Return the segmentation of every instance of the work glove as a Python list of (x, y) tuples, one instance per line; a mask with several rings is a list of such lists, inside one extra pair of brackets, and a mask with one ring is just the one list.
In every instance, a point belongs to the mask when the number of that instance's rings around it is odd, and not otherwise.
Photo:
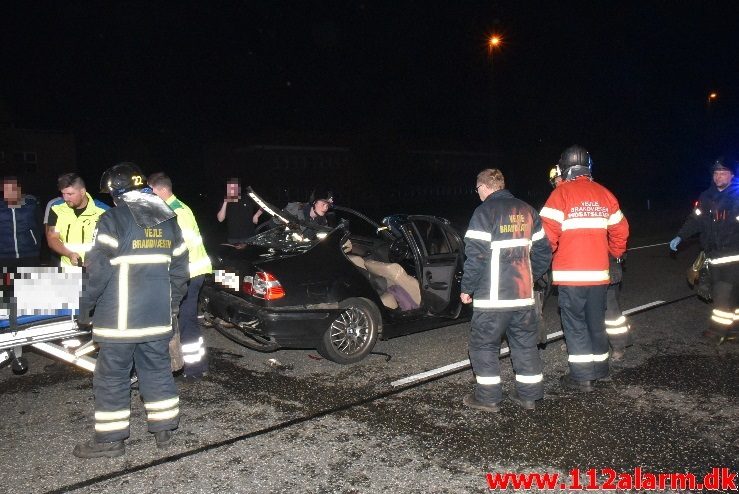
[(670, 250), (676, 252), (678, 246), (682, 240), (681, 236), (676, 236), (675, 238), (670, 241), (669, 246)]
[(609, 266), (610, 280), (610, 284), (619, 284), (622, 280), (623, 272), (621, 260), (613, 257), (609, 255)]
[(87, 331), (91, 330), (92, 326), (92, 322), (89, 310), (80, 309), (77, 319), (77, 323), (78, 329)]

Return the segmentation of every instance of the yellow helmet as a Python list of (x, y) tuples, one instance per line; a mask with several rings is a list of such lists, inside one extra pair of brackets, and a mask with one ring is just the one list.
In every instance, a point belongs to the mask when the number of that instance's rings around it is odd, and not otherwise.
[(549, 180), (552, 187), (556, 187), (557, 182), (557, 178), (561, 178), (561, 174), (558, 166), (554, 166), (556, 167), (551, 168), (549, 172)]

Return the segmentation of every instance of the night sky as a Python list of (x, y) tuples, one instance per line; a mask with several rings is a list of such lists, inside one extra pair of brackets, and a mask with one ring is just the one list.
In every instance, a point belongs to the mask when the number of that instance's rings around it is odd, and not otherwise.
[[(112, 135), (155, 136), (162, 156), (169, 150), (195, 149), (195, 144), (232, 138), (262, 143), (286, 143), (285, 135), (319, 135), (324, 146), (355, 136), (372, 136), (373, 145), (399, 139), (415, 148), (498, 152), (503, 170), (529, 170), (544, 174), (566, 146), (578, 142), (590, 150), (596, 163), (595, 176), (615, 189), (626, 184), (645, 192), (672, 187), (691, 190), (708, 185), (707, 166), (719, 154), (735, 155), (739, 144), (739, 22), (735, 2), (677, 1), (388, 1), (259, 1), (233, 2), (4, 2), (2, 10), (2, 79), (0, 90), (3, 111), (19, 126), (71, 130), (77, 136), (81, 167), (94, 168), (113, 157), (107, 144)], [(503, 36), (503, 45), (490, 56), (485, 41), (493, 31)], [(707, 98), (712, 90), (720, 96), (709, 106)]]

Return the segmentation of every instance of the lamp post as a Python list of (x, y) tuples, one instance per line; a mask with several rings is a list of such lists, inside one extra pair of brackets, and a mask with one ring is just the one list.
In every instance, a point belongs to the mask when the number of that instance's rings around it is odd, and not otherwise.
[(488, 52), (490, 59), (492, 65), (494, 51), (500, 47), (502, 43), (502, 39), (500, 35), (496, 34), (492, 34), (488, 39), (488, 43), (487, 44), (488, 48)]
[(495, 130), (496, 126), (495, 116), (496, 112), (495, 106), (496, 100), (495, 96), (494, 83), (493, 60), (495, 51), (500, 49), (503, 42), (502, 37), (498, 34), (492, 33), (487, 40), (487, 47), (490, 66), (490, 91), (491, 125), (491, 129), (493, 132), (493, 136), (496, 134)]

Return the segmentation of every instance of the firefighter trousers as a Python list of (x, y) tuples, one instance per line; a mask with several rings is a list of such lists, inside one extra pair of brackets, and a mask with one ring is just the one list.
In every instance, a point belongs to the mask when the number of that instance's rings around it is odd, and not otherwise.
[(98, 342), (99, 350), (93, 380), (93, 389), (95, 400), (95, 441), (101, 443), (126, 439), (130, 434), (131, 388), (131, 374), (134, 364), (138, 378), (139, 388), (147, 415), (148, 429), (151, 433), (178, 428), (179, 419), (179, 399), (170, 367), (168, 338), (144, 343), (122, 343)]
[(561, 317), (567, 348), (569, 369), (571, 378), (578, 381), (587, 381), (605, 378), (609, 372), (609, 342), (605, 327), (606, 298), (608, 285), (582, 286), (571, 286), (559, 285), (559, 303), (561, 311)]
[(542, 363), (537, 346), (538, 336), (535, 310), (531, 308), (526, 310), (512, 311), (473, 311), (469, 344), (469, 356), (476, 379), (475, 398), (483, 403), (497, 403), (503, 400), (500, 372), (500, 349), (503, 336), (507, 336), (515, 377), (515, 388), (522, 399), (534, 401), (543, 398), (543, 384)]
[(208, 370), (207, 358), (205, 354), (205, 345), (201, 330), (198, 321), (198, 305), (199, 293), (204, 281), (205, 275), (199, 275), (189, 280), (187, 292), (181, 303), (178, 321), (179, 322), (180, 338), (184, 363), (184, 375), (199, 377)]
[(619, 299), (621, 288), (621, 283), (616, 283), (608, 286), (606, 298), (606, 305), (605, 320), (606, 330), (611, 348), (614, 350), (622, 350), (631, 344), (631, 340), (628, 323), (626, 318), (623, 314), (620, 305)]
[(706, 332), (707, 336), (719, 339), (726, 338), (736, 338), (739, 334), (739, 261), (722, 265), (714, 265), (710, 266), (711, 276), (711, 294), (713, 306), (709, 327)]

